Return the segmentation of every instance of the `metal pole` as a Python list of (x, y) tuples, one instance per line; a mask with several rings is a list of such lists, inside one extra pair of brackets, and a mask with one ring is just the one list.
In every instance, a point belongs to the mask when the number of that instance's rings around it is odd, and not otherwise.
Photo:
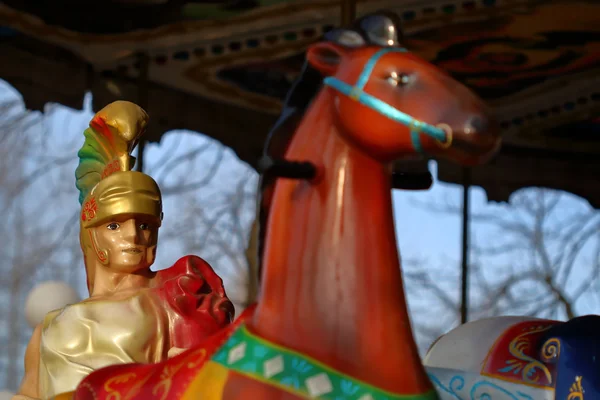
[(341, 0), (341, 26), (347, 26), (353, 23), (356, 18), (356, 0)]
[[(138, 105), (148, 113), (148, 83), (149, 59), (148, 54), (142, 53), (138, 55), (139, 68), (138, 83)], [(142, 136), (138, 144), (137, 165), (137, 171), (143, 172), (144, 162), (144, 156), (145, 140)]]
[(469, 265), (468, 255), (469, 249), (469, 191), (471, 183), (471, 172), (470, 168), (463, 168), (463, 196), (462, 219), (462, 254), (461, 277), (461, 323), (463, 324), (467, 322), (468, 318), (468, 293), (469, 275), (468, 277)]

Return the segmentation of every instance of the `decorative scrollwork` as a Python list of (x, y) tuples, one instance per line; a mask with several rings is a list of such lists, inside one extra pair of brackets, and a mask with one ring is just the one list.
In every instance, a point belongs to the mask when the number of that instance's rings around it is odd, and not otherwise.
[(83, 205), (82, 209), (81, 216), (82, 221), (88, 221), (94, 219), (96, 215), (98, 208), (97, 204), (94, 197), (92, 197)]
[(557, 361), (560, 354), (561, 346), (560, 348), (560, 343), (559, 339), (555, 338), (551, 338), (545, 342), (541, 350), (541, 357), (543, 361), (549, 363), (549, 362), (553, 363)]
[[(533, 397), (525, 393), (518, 391), (514, 392), (497, 384), (483, 378), (467, 383), (465, 377), (461, 375), (455, 375), (451, 377), (448, 384), (444, 385), (438, 377), (431, 373), (427, 374), (438, 392), (445, 392), (457, 400), (533, 400)], [(575, 398), (570, 400), (583, 400)]]
[(447, 393), (460, 400), (462, 400), (458, 393), (463, 389), (465, 385), (465, 380), (463, 376), (457, 375), (453, 376), (447, 386), (442, 383), (439, 378), (434, 375), (430, 373), (428, 375), (434, 386), (438, 391), (442, 391)]
[(115, 160), (108, 164), (107, 164), (103, 171), (101, 175), (102, 179), (103, 179), (111, 175), (116, 172), (120, 171), (121, 169), (119, 160)]
[(205, 348), (202, 348), (198, 350), (193, 352), (187, 357), (186, 356), (186, 361), (188, 361), (187, 366), (188, 370), (189, 369), (195, 368), (201, 365), (206, 359), (207, 352)]
[(576, 376), (575, 381), (571, 386), (569, 396), (568, 394), (567, 400), (584, 400), (584, 392), (582, 384), (582, 376)]
[(132, 379), (136, 378), (136, 374), (132, 372), (128, 372), (113, 377), (109, 379), (105, 382), (103, 387), (106, 392), (105, 400), (120, 400), (122, 393), (117, 389), (110, 386), (128, 382)]
[(166, 364), (160, 376), (160, 381), (153, 387), (152, 394), (156, 397), (160, 396), (160, 400), (166, 400), (171, 389), (172, 384), (173, 380), (173, 376), (178, 372), (185, 363), (186, 362), (181, 362), (175, 365)]
[(470, 400), (490, 400), (494, 399), (519, 400), (533, 400), (532, 397), (520, 392), (513, 393), (505, 388), (489, 381), (479, 381), (473, 385), (470, 394)]
[(509, 352), (514, 358), (507, 361), (508, 367), (503, 368), (506, 371), (511, 370), (520, 371), (521, 378), (525, 383), (536, 384), (540, 379), (538, 371), (544, 375), (548, 383), (552, 384), (553, 380), (552, 375), (547, 367), (541, 362), (526, 354), (526, 350), (530, 349), (532, 345), (531, 336), (547, 330), (551, 327), (542, 325), (530, 328), (513, 339), (509, 345)]

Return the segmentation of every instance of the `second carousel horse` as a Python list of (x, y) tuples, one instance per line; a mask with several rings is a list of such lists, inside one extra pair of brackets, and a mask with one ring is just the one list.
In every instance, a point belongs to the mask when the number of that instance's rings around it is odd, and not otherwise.
[(465, 324), (440, 337), (431, 347), (424, 361), (431, 379), (443, 400), (468, 400), (484, 398), (491, 400), (581, 400), (600, 399), (600, 315), (587, 315), (565, 322), (527, 317), (513, 317), (507, 316), (483, 319)]

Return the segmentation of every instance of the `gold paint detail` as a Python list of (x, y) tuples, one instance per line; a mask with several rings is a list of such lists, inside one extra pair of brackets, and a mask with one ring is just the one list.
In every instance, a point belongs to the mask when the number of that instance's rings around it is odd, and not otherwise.
[(185, 363), (184, 361), (174, 365), (166, 364), (162, 371), (160, 375), (160, 381), (153, 387), (152, 392), (153, 395), (161, 400), (167, 400), (172, 384), (173, 380), (173, 376), (180, 370)]
[(447, 124), (443, 123), (439, 123), (436, 127), (443, 130), (446, 134), (446, 140), (444, 141), (440, 141), (436, 139), (435, 140), (435, 141), (441, 148), (446, 149), (450, 147), (452, 145), (453, 141), (453, 131), (451, 127)]
[(107, 393), (105, 400), (121, 400), (121, 393), (117, 389), (113, 389), (110, 385), (115, 384), (126, 383), (132, 379), (136, 378), (136, 374), (132, 372), (128, 372), (123, 374), (112, 377), (106, 381), (103, 388)]
[(545, 342), (541, 350), (541, 356), (543, 361), (547, 363), (556, 361), (560, 355), (561, 348), (560, 345), (560, 341), (556, 338), (551, 338)]
[(552, 375), (547, 367), (541, 362), (525, 354), (523, 351), (533, 344), (528, 336), (548, 330), (551, 326), (542, 326), (544, 325), (531, 328), (514, 338), (509, 345), (509, 352), (515, 359), (507, 361), (522, 364), (521, 377), (524, 383), (534, 384), (539, 380), (539, 376), (534, 379), (530, 378), (534, 370), (538, 369), (544, 374), (550, 385), (553, 381)]
[(192, 369), (198, 367), (205, 360), (207, 352), (205, 348), (200, 349), (192, 352), (187, 358), (191, 358), (194, 360), (187, 363), (187, 369)]
[(108, 263), (108, 253), (106, 250), (102, 250), (98, 248), (97, 242), (95, 238), (95, 235), (93, 231), (88, 229), (89, 236), (93, 249), (96, 254), (98, 259), (103, 265), (107, 265)]
[(82, 208), (81, 217), (82, 221), (90, 221), (94, 219), (96, 217), (97, 207), (94, 196), (90, 196), (88, 200), (83, 204)]
[(568, 395), (567, 400), (584, 400), (584, 390), (582, 384), (582, 376), (576, 376), (575, 381), (572, 385), (570, 389), (570, 394)]

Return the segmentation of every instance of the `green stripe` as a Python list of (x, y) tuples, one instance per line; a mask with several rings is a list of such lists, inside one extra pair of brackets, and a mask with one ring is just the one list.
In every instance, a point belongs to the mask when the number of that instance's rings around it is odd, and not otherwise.
[(425, 394), (411, 395), (394, 394), (380, 389), (334, 370), (314, 359), (269, 342), (252, 334), (242, 324), (212, 358), (212, 360), (231, 370), (254, 377), (258, 380), (273, 384), (278, 387), (286, 388), (291, 392), (311, 398), (329, 400), (439, 400), (436, 390)]

